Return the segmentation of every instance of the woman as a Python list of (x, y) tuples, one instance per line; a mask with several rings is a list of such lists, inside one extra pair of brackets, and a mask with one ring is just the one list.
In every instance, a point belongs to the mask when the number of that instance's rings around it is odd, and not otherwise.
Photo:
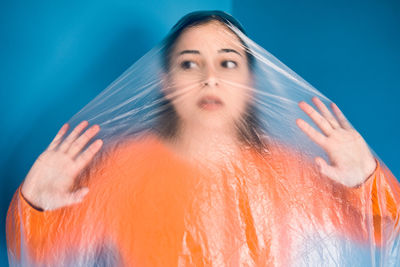
[[(163, 96), (150, 103), (158, 106), (155, 122), (131, 138), (124, 134), (99, 157), (103, 140), (91, 141), (101, 128), (96, 124), (84, 131), (89, 122), (83, 121), (67, 136), (68, 124), (64, 125), (46, 150), (36, 161), (12, 200), (7, 219), (7, 237), (10, 263), (15, 265), (82, 266), (100, 265), (117, 266), (306, 266), (322, 264), (362, 266), (365, 256), (371, 261), (380, 246), (394, 248), (398, 229), (400, 187), (395, 178), (376, 160), (363, 139), (351, 126), (337, 107), (332, 105), (333, 114), (318, 97), (312, 99), (319, 111), (302, 101), (298, 106), (319, 126), (320, 133), (302, 118), (296, 121), (299, 128), (327, 154), (330, 164), (320, 156), (315, 158), (316, 167), (306, 152), (273, 138), (274, 125), (265, 126), (265, 111), (273, 113), (273, 108), (260, 109), (260, 92), (271, 101), (273, 87), (269, 86), (267, 91), (258, 90), (256, 63), (264, 62), (246, 37), (240, 24), (224, 12), (211, 11), (190, 13), (178, 22), (164, 41), (159, 94)], [(267, 73), (269, 81), (276, 81), (277, 72), (294, 77), (277, 64)], [(378, 260), (398, 260), (398, 253), (393, 253)], [(125, 117), (133, 112), (125, 111), (114, 118)], [(146, 113), (147, 121), (153, 121), (150, 113)], [(281, 123), (285, 125), (287, 117), (280, 117)]]

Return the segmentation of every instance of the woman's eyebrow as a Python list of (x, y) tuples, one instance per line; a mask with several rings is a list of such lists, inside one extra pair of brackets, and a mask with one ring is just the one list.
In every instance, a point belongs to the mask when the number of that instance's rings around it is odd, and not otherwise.
[(239, 52), (233, 49), (227, 48), (222, 48), (224, 49), (220, 49), (218, 52), (220, 53), (223, 52), (227, 53), (232, 52), (237, 54), (241, 56), (242, 56)]
[[(229, 48), (224, 48), (219, 50), (218, 49), (218, 53), (228, 53), (232, 52), (237, 54), (241, 56), (242, 56), (239, 52), (233, 49)], [(184, 50), (180, 52), (179, 55), (188, 54), (200, 54), (200, 51), (196, 50)]]
[(179, 55), (186, 54), (199, 54), (201, 53), (197, 50), (184, 50), (180, 52)]

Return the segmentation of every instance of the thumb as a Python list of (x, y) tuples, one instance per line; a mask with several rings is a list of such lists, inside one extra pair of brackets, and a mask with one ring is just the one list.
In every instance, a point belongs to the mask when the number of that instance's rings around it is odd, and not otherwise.
[(330, 178), (335, 180), (335, 169), (327, 163), (324, 159), (320, 157), (316, 157), (315, 160), (316, 163), (321, 174), (326, 176)]
[(87, 187), (83, 187), (70, 194), (69, 203), (70, 204), (74, 204), (82, 202), (84, 198), (88, 193), (89, 192), (89, 188)]

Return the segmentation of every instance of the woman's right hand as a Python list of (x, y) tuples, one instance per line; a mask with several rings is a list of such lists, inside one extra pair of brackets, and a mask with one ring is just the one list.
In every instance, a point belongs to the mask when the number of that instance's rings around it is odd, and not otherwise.
[(43, 153), (36, 160), (26, 177), (21, 188), (21, 192), (25, 199), (37, 208), (44, 210), (53, 210), (65, 206), (81, 202), (90, 189), (83, 187), (73, 192), (71, 190), (77, 177), (93, 158), (100, 149), (103, 143), (101, 139), (95, 140), (86, 150), (81, 153), (81, 151), (90, 140), (99, 132), (100, 128), (97, 124), (87, 129), (83, 134), (79, 135), (88, 125), (88, 121), (83, 121), (61, 142), (70, 125), (66, 124), (59, 130), (54, 139)]

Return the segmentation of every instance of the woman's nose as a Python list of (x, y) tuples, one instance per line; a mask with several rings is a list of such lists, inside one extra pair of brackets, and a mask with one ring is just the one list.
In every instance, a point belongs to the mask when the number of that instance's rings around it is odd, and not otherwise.
[(214, 69), (208, 68), (206, 71), (205, 76), (203, 82), (203, 86), (218, 86), (219, 83), (217, 75)]

